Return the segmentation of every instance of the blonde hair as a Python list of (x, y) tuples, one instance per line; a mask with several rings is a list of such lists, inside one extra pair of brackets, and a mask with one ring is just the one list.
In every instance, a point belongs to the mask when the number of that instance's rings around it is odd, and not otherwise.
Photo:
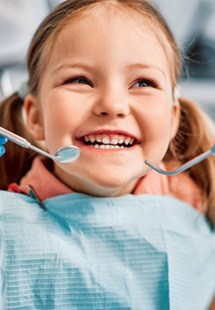
[[(146, 0), (67, 0), (62, 3), (52, 12), (48, 15), (39, 27), (34, 36), (31, 42), (28, 53), (28, 64), (29, 80), (28, 82), (29, 92), (35, 95), (39, 94), (39, 87), (41, 76), (45, 67), (44, 49), (47, 49), (48, 43), (53, 43), (58, 34), (70, 19), (82, 14), (94, 6), (101, 4), (111, 4), (119, 7), (124, 7), (128, 9), (141, 14), (148, 19), (158, 38), (161, 32), (166, 42), (161, 43), (168, 56), (170, 64), (172, 84), (172, 92), (175, 88), (180, 74), (180, 53), (173, 36), (166, 22), (158, 11)], [(182, 163), (209, 149), (214, 144), (214, 132), (209, 127), (205, 120), (202, 112), (196, 104), (182, 97), (179, 101), (181, 108), (181, 114), (179, 127), (177, 135), (171, 142), (164, 161), (176, 161)], [(202, 190), (204, 200), (204, 204), (208, 206), (206, 215), (211, 222), (215, 223), (215, 174), (214, 170), (215, 165), (214, 158), (210, 157), (203, 162), (190, 169), (188, 172), (193, 180), (197, 183)], [(27, 151), (16, 147), (16, 156), (8, 150), (8, 155), (0, 158), (1, 184), (1, 188), (6, 188), (9, 182), (14, 181), (18, 182), (28, 169), (35, 154), (25, 152)], [(21, 112), (22, 102), (15, 93), (0, 106), (0, 121), (1, 125), (16, 132), (29, 139), (31, 139), (24, 128), (21, 118)], [(19, 161), (20, 165), (19, 170), (10, 168)], [(18, 121), (13, 118), (15, 113)], [(9, 142), (7, 148), (12, 148)], [(26, 158), (29, 164), (26, 167)], [(16, 105), (16, 114), (14, 109)], [(17, 125), (11, 125), (12, 123)]]

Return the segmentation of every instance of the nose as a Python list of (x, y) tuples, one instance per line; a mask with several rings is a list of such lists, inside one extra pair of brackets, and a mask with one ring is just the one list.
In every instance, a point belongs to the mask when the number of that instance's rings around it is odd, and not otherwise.
[(118, 89), (114, 89), (116, 90), (103, 91), (94, 106), (93, 113), (99, 117), (122, 118), (126, 117), (130, 112), (129, 98), (126, 94)]

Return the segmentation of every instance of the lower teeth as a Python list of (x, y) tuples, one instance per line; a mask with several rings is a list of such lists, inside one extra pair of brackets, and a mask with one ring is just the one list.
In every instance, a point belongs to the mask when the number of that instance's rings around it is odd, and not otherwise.
[(97, 144), (95, 145), (91, 145), (95, 148), (108, 149), (113, 149), (126, 148), (124, 146), (114, 145), (108, 145), (100, 144), (102, 145)]

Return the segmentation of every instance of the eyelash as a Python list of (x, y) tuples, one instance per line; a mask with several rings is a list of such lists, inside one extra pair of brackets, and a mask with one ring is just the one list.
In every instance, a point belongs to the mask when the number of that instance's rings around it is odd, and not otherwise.
[[(76, 82), (78, 84), (90, 85), (91, 87), (93, 86), (90, 80), (83, 76), (74, 76), (76, 77), (72, 77), (67, 79), (63, 81), (63, 85), (67, 84), (71, 84)], [(80, 83), (75, 81), (79, 81), (77, 80), (81, 81), (80, 80), (87, 82), (85, 83)]]
[[(84, 76), (73, 76), (75, 77), (71, 77), (65, 80), (64, 79), (63, 85), (67, 84), (71, 84), (76, 82), (77, 84), (81, 84), (88, 85), (92, 87), (93, 87), (93, 83), (87, 78)], [(154, 88), (158, 88), (159, 86), (158, 82), (155, 79), (151, 78), (141, 78), (137, 80), (132, 84), (130, 88), (133, 88), (135, 84), (142, 82), (147, 85), (145, 85), (138, 88), (140, 88), (150, 87)], [(76, 81), (81, 81), (81, 80), (85, 82), (84, 83), (80, 83)], [(137, 88), (139, 87), (135, 87)]]
[(135, 84), (142, 82), (147, 85), (143, 86), (142, 87), (142, 88), (147, 87), (158, 88), (159, 86), (158, 82), (155, 79), (151, 78), (141, 78), (134, 82), (131, 87), (134, 87)]

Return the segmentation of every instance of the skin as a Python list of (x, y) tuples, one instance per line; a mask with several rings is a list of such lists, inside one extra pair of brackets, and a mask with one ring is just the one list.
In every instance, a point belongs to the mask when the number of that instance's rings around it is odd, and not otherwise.
[[(40, 81), (40, 89), (38, 97), (27, 95), (25, 102), (25, 108), (28, 128), (36, 140), (45, 140), (48, 151), (54, 154), (59, 147), (74, 144), (80, 148), (81, 154), (77, 161), (67, 164), (55, 163), (55, 175), (74, 190), (97, 196), (118, 196), (132, 192), (140, 177), (144, 176), (149, 170), (145, 162), (146, 158), (156, 164), (160, 162), (177, 130), (179, 114), (178, 103), (173, 101), (170, 73), (170, 66), (165, 52), (151, 26), (146, 18), (138, 14), (117, 8), (109, 9), (101, 5), (90, 10), (87, 14), (71, 19), (56, 38)], [(120, 149), (98, 149), (84, 144), (82, 138), (89, 135), (113, 138), (121, 135), (134, 138), (136, 142), (133, 147)]]

